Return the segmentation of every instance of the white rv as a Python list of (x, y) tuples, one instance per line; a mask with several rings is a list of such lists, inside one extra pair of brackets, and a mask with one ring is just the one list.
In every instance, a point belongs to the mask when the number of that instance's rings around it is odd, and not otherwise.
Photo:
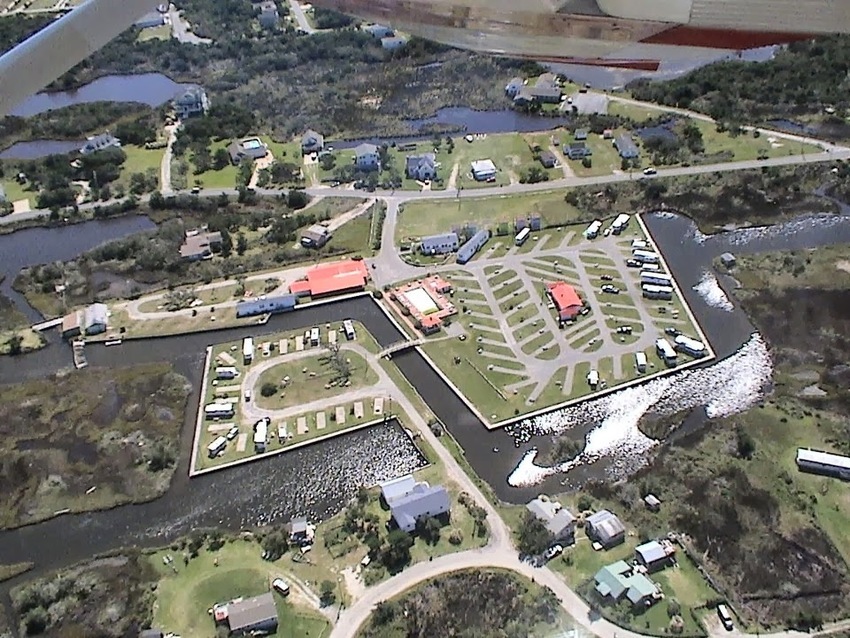
[(228, 402), (215, 402), (205, 406), (204, 411), (206, 418), (230, 418), (234, 416), (234, 409), (232, 404)]
[(695, 358), (703, 357), (706, 353), (706, 347), (702, 342), (680, 334), (674, 338), (675, 348), (679, 351)]
[(251, 363), (253, 359), (254, 353), (254, 348), (253, 339), (250, 337), (246, 337), (243, 341), (243, 360), (246, 365)]
[(220, 380), (231, 380), (235, 378), (238, 374), (238, 370), (234, 367), (217, 367), (215, 371), (216, 373), (216, 378)]
[(208, 449), (208, 455), (210, 458), (214, 458), (218, 456), (225, 448), (227, 444), (227, 439), (223, 436), (219, 436), (213, 441), (209, 444)]
[(647, 368), (647, 359), (646, 355), (643, 351), (635, 352), (635, 363), (637, 371), (641, 373), (645, 372)]
[(635, 249), (633, 252), (633, 257), (634, 259), (643, 263), (657, 263), (659, 260), (658, 254), (654, 252), (641, 249)]
[(585, 230), (584, 234), (587, 239), (594, 239), (598, 236), (602, 226), (602, 221), (596, 220), (591, 223), (589, 227)]
[(675, 365), (677, 358), (677, 354), (668, 341), (663, 338), (656, 339), (656, 351), (659, 357), (665, 361), (669, 365)]

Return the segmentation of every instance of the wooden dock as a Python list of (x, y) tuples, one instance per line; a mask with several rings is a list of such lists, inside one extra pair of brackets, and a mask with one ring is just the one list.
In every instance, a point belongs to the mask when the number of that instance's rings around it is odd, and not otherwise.
[(73, 342), (72, 346), (73, 358), (75, 368), (80, 369), (84, 368), (88, 365), (85, 353), (85, 342), (81, 340)]

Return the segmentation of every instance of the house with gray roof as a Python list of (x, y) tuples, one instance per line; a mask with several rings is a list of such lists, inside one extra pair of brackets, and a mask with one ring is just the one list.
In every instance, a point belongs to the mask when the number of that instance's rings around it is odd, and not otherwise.
[(408, 178), (420, 181), (426, 181), (433, 180), (437, 177), (436, 156), (434, 153), (425, 153), (420, 155), (411, 155), (406, 157), (405, 172)]
[(635, 557), (639, 564), (645, 567), (649, 573), (660, 570), (673, 563), (675, 552), (675, 546), (668, 540), (665, 539), (660, 542), (655, 540), (639, 545), (635, 550)]
[(387, 505), (391, 505), (395, 501), (408, 495), (412, 492), (418, 483), (411, 473), (400, 477), (383, 482), (379, 484), (381, 495)]
[(410, 493), (394, 500), (390, 505), (393, 520), (399, 529), (409, 533), (415, 530), (417, 522), (421, 520), (449, 513), (451, 504), (449, 494), (443, 486), (430, 486), (425, 482), (419, 482)]
[(204, 116), (208, 111), (210, 106), (210, 102), (206, 91), (200, 87), (196, 86), (188, 88), (173, 100), (173, 104), (178, 119), (185, 120), (195, 116)]
[(632, 566), (621, 560), (603, 567), (594, 576), (596, 594), (605, 602), (615, 603), (625, 598), (636, 608), (647, 608), (662, 598), (662, 593), (658, 585), (643, 574), (635, 572)]
[(609, 102), (609, 98), (603, 94), (595, 93), (583, 93), (577, 92), (570, 96), (568, 100), (564, 103), (564, 110), (570, 110), (576, 114), (588, 115), (593, 114), (607, 114)]
[(592, 149), (584, 142), (573, 142), (564, 148), (564, 152), (570, 160), (579, 160), (592, 155)]
[(107, 132), (88, 138), (85, 144), (80, 149), (81, 154), (86, 155), (106, 149), (121, 146), (120, 140), (114, 136)]
[(505, 92), (508, 97), (514, 98), (524, 86), (525, 82), (524, 78), (518, 76), (511, 79), (505, 87)]
[(403, 36), (391, 36), (387, 37), (381, 38), (381, 45), (383, 49), (388, 50), (396, 50), (401, 48), (407, 44), (408, 39)]
[(420, 250), (423, 255), (428, 255), (447, 254), (457, 251), (459, 247), (459, 238), (456, 232), (450, 232), (442, 234), (423, 237), (420, 244)]
[(555, 168), (558, 164), (558, 160), (554, 153), (548, 151), (542, 151), (539, 155), (539, 160), (543, 167), (548, 168)]
[(483, 229), (478, 231), (467, 241), (459, 248), (456, 258), (457, 263), (461, 264), (465, 264), (471, 260), (477, 253), (489, 240), (491, 235), (489, 229)]
[(639, 150), (629, 135), (624, 134), (617, 137), (614, 141), (614, 146), (622, 159), (634, 159), (639, 157)]
[(394, 32), (392, 28), (388, 26), (377, 24), (373, 24), (365, 27), (364, 26), (364, 30), (374, 37), (380, 39), (393, 36)]
[(538, 497), (527, 503), (526, 508), (532, 514), (543, 523), (552, 536), (553, 541), (561, 541), (572, 542), (574, 535), (576, 519), (569, 510), (563, 508), (559, 502), (548, 500)]
[(368, 143), (363, 143), (354, 148), (355, 158), (355, 164), (358, 169), (364, 171), (376, 171), (380, 169), (380, 158), (377, 145)]
[(232, 635), (239, 636), (257, 633), (271, 633), (276, 631), (278, 627), (278, 617), (274, 598), (271, 591), (261, 595), (233, 602), (227, 603), (227, 622)]
[(588, 537), (597, 542), (607, 549), (625, 541), (625, 527), (618, 517), (609, 511), (604, 509), (593, 514), (586, 519), (585, 527)]
[(264, 158), (268, 153), (268, 146), (258, 138), (253, 137), (237, 141), (232, 142), (227, 148), (232, 163), (237, 165), (247, 158), (254, 160)]
[(324, 139), (322, 135), (312, 129), (308, 129), (302, 137), (301, 143), (302, 153), (304, 154), (308, 154), (321, 152), (324, 148)]
[(260, 4), (260, 11), (258, 17), (258, 21), (263, 28), (272, 29), (278, 25), (280, 18), (278, 8), (274, 0), (266, 0)]

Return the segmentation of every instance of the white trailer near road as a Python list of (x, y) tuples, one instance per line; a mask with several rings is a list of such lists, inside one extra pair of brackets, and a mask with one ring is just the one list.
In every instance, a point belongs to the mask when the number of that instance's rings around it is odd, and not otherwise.
[(205, 418), (230, 418), (234, 416), (234, 408), (232, 403), (227, 402), (218, 401), (207, 405), (204, 408)]
[(230, 380), (235, 378), (238, 374), (237, 368), (228, 366), (226, 367), (217, 367), (215, 371), (216, 373), (216, 378), (220, 380)]
[(594, 220), (588, 227), (584, 232), (585, 239), (593, 239), (597, 238), (601, 230), (602, 226), (602, 222), (599, 220)]
[(685, 335), (680, 334), (675, 337), (674, 341), (675, 347), (678, 351), (683, 352), (694, 358), (705, 356), (706, 352), (706, 347), (702, 342)]
[(253, 340), (250, 336), (243, 339), (242, 353), (243, 351), (243, 360), (246, 365), (251, 363), (253, 359), (254, 353), (254, 347)]
[(220, 454), (225, 448), (227, 444), (227, 439), (223, 436), (219, 436), (210, 443), (208, 447), (208, 455), (210, 458), (214, 458)]
[(637, 371), (641, 373), (645, 372), (647, 368), (647, 359), (646, 355), (643, 351), (635, 352), (635, 363)]
[(587, 376), (587, 381), (590, 387), (594, 389), (598, 386), (599, 382), (599, 373), (595, 370), (591, 370)]
[(670, 300), (673, 298), (673, 288), (670, 286), (662, 286), (651, 284), (642, 284), (642, 294), (645, 299)]
[(659, 257), (657, 253), (650, 251), (641, 249), (637, 249), (633, 251), (633, 257), (634, 259), (643, 263), (656, 263), (659, 261)]
[(271, 420), (267, 417), (256, 422), (254, 426), (254, 434), (253, 439), (255, 451), (257, 453), (265, 452), (267, 443), (268, 431), (268, 427)]
[(618, 235), (627, 227), (631, 217), (627, 214), (619, 214), (610, 227), (613, 234)]
[(672, 287), (672, 278), (669, 274), (647, 270), (642, 270), (640, 274), (641, 282), (642, 283), (659, 286), (665, 286)]
[(677, 358), (677, 353), (666, 339), (662, 338), (656, 339), (656, 351), (659, 357), (663, 359), (668, 365), (675, 365)]

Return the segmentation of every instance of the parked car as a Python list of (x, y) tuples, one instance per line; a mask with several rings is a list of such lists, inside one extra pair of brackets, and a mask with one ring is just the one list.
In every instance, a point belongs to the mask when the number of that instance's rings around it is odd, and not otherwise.
[(646, 175), (653, 175), (657, 174), (657, 170), (656, 169), (652, 167), (648, 167), (643, 170), (643, 174)]
[(584, 306), (579, 312), (580, 315), (584, 316), (588, 315), (591, 311), (591, 308), (588, 306)]
[(548, 548), (544, 554), (544, 559), (547, 561), (551, 560), (559, 555), (563, 552), (563, 545), (557, 544), (549, 548)]
[(602, 275), (601, 278), (604, 281), (613, 281), (613, 276), (605, 274), (606, 275)]
[(283, 596), (287, 596), (290, 592), (290, 587), (287, 582), (280, 578), (275, 578), (272, 582), (272, 587), (279, 593)]
[(227, 433), (226, 438), (228, 440), (232, 440), (238, 435), (239, 431), (239, 430), (238, 426), (234, 425)]
[(246, 389), (244, 393), (244, 400), (246, 403), (251, 401), (252, 393), (250, 389)]
[(718, 604), (717, 608), (717, 612), (722, 624), (727, 631), (732, 631), (734, 627), (732, 617), (726, 605), (722, 604)]
[(196, 186), (191, 189), (191, 194), (196, 195), (200, 194), (201, 189), (197, 186)]
[(614, 294), (618, 294), (620, 290), (616, 287), (612, 285), (608, 284), (602, 286), (601, 290), (605, 293)]
[(675, 337), (680, 335), (681, 333), (679, 330), (673, 327), (667, 327), (664, 332), (668, 335)]
[(630, 326), (619, 326), (617, 329), (617, 333), (620, 334), (624, 334), (628, 335), (632, 334), (632, 327)]
[(640, 261), (633, 259), (628, 259), (625, 264), (629, 267), (636, 268), (640, 268), (642, 267), (642, 263)]

